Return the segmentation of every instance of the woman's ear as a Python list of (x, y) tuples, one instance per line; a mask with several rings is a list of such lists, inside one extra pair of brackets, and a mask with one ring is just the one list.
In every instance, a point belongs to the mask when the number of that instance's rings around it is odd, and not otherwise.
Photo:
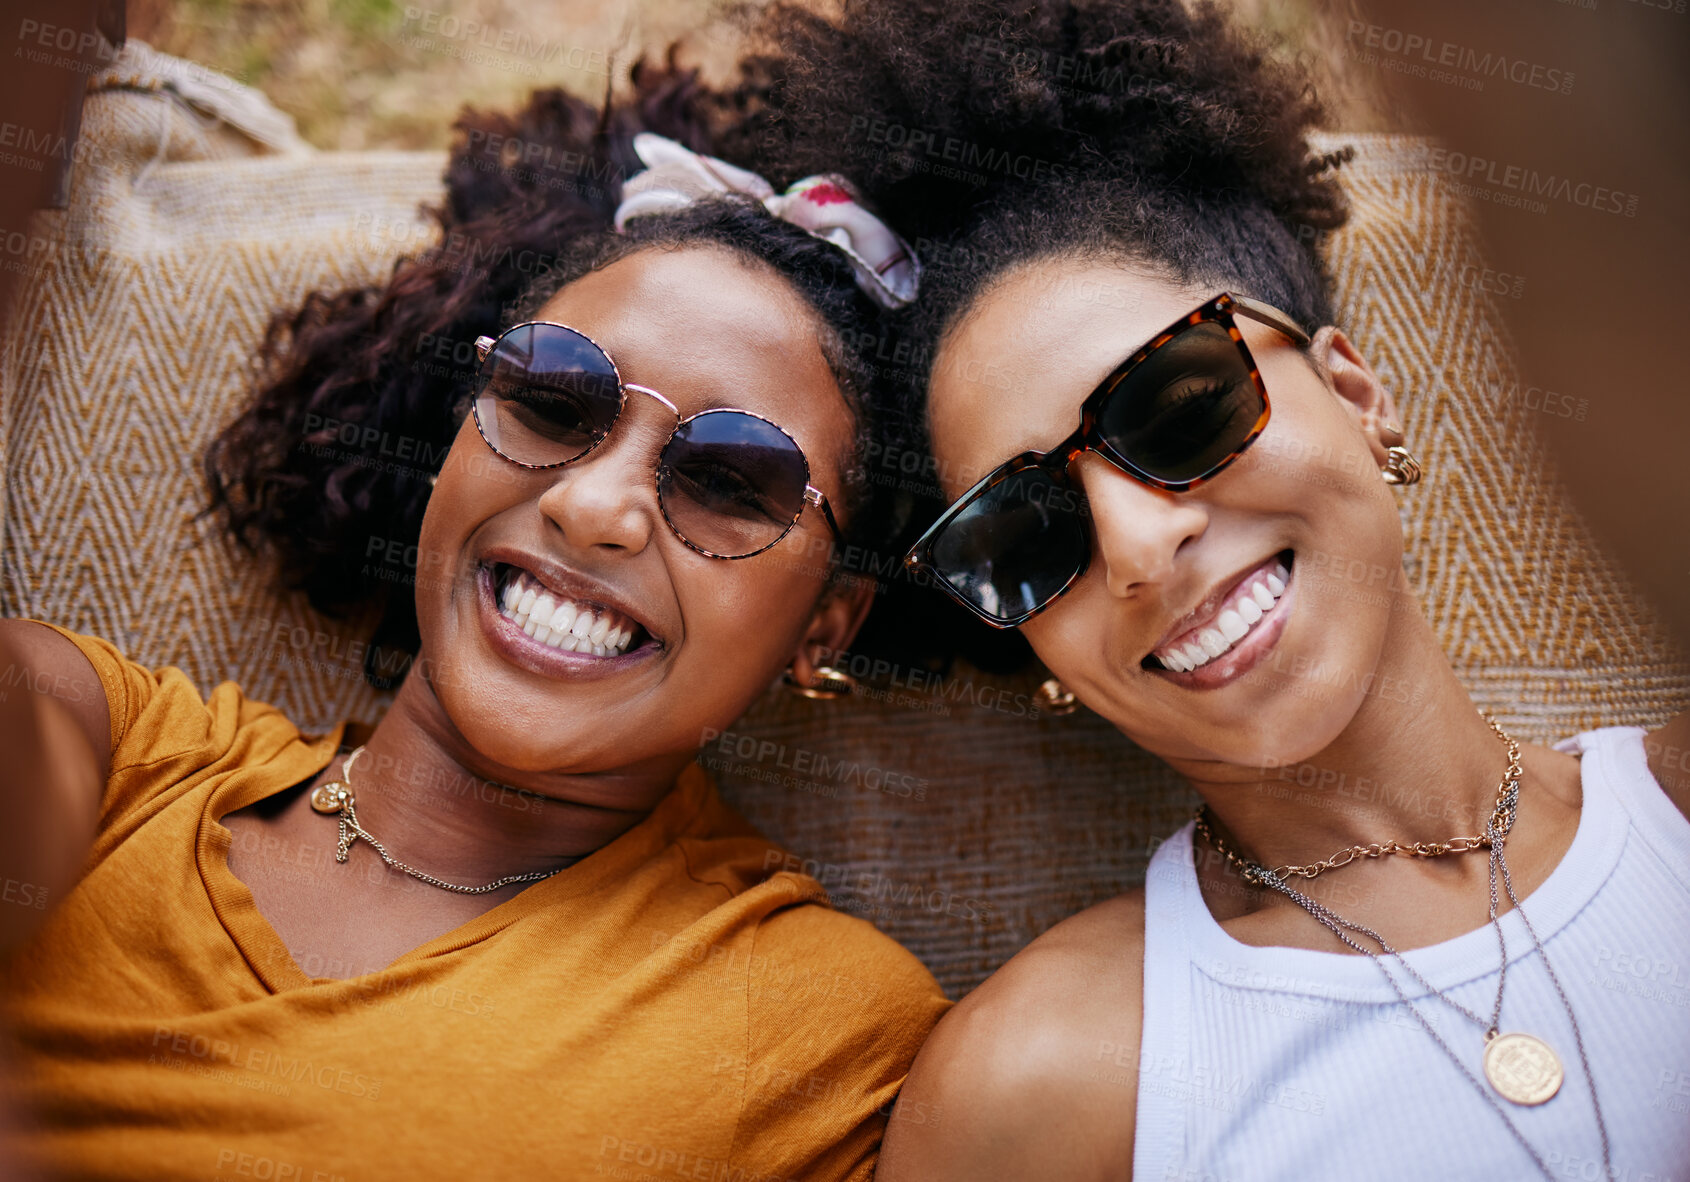
[(846, 574), (836, 580), (819, 601), (791, 662), (791, 678), (801, 686), (816, 686), (821, 680), (816, 673), (819, 668), (836, 667), (861, 627), (873, 603), (875, 584), (872, 578)]
[(1336, 327), (1326, 326), (1317, 331), (1309, 347), (1309, 355), (1336, 395), (1356, 420), (1377, 462), (1383, 465), (1387, 456), (1387, 448), (1403, 442), (1401, 422), (1392, 396), (1346, 335)]

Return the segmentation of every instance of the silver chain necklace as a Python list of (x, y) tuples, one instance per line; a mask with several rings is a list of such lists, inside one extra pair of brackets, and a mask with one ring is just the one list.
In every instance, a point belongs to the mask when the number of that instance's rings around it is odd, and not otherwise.
[[(1612, 1177), (1610, 1141), (1579, 1026), (1562, 985), (1535, 930), (1514, 891), (1505, 856), (1505, 840), (1515, 820), (1520, 776), (1516, 743), (1492, 720), (1486, 719), (1510, 747), (1510, 770), (1505, 792), (1481, 838), (1489, 848), (1489, 920), (1499, 940), (1500, 962), (1498, 989), (1489, 1022), (1435, 987), (1375, 930), (1340, 917), (1329, 908), (1290, 886), (1278, 872), (1252, 860), (1241, 859), (1245, 880), (1273, 888), (1299, 904), (1351, 949), (1374, 959), (1403, 1004), (1497, 1114), (1546, 1179), (1554, 1179), (1548, 1167), (1497, 1100), (1497, 1094), (1520, 1106), (1534, 1106), (1550, 1100), (1560, 1089), (1564, 1074), (1555, 1052), (1539, 1038), (1522, 1032), (1498, 1033), (1508, 963), (1507, 946), (1499, 919), (1498, 870), (1507, 896), (1526, 927), (1568, 1017), (1591, 1098), (1602, 1146), (1603, 1178)], [(1492, 1087), (1487, 1089), (1414, 1004), (1389, 966), (1388, 956), (1432, 994), (1486, 1030), (1483, 1070)], [(1385, 955), (1368, 950), (1347, 933), (1361, 933), (1377, 943)], [(1215, 841), (1205, 824), (1204, 835)]]
[(551, 877), (565, 868), (507, 876), (486, 884), (470, 886), (448, 882), (418, 870), (394, 858), (380, 841), (362, 827), (357, 818), (354, 795), (350, 779), (353, 765), (366, 748), (359, 746), (347, 758), (342, 769), (342, 778), (324, 783), (313, 791), (309, 802), (316, 813), (327, 815), (339, 814), (339, 835), (336, 862), (346, 863), (352, 845), (361, 838), (372, 847), (389, 867), (438, 888), (462, 894), (483, 894), (513, 884), (539, 881)]

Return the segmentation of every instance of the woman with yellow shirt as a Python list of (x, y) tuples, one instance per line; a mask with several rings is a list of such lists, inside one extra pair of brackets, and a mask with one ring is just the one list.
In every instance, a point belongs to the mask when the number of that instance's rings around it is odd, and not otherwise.
[[(460, 126), (575, 152), (596, 167), (571, 173), (480, 167), (485, 135), (462, 135), (451, 165), (443, 247), (398, 269), (385, 289), (315, 298), (272, 336), (259, 397), (207, 455), (215, 502), (239, 537), (278, 553), (289, 580), (329, 610), (387, 599), (378, 653), (409, 637), (415, 657), (378, 725), (313, 736), (227, 682), (204, 698), (179, 670), (136, 666), (105, 641), (28, 620), (0, 620), (0, 665), (14, 672), (0, 715), (10, 819), (0, 843), (6, 877), (30, 885), (31, 905), (8, 907), (0, 985), (23, 1121), (15, 1153), (48, 1174), (86, 1178), (868, 1178), (891, 1101), (945, 1001), (920, 963), (864, 922), (828, 910), (824, 892), (725, 807), (692, 758), (705, 735), (727, 728), (782, 670), (798, 688), (828, 688), (819, 653), (846, 648), (869, 607), (869, 591), (837, 576), (834, 545), (876, 526), (859, 459), (873, 374), (852, 346), (914, 295), (919, 269), (904, 243), (832, 177), (809, 177), (785, 191), (678, 143), (750, 144), (732, 110), (683, 75), (638, 69), (634, 102), (603, 115), (554, 91), (513, 120), (471, 116)], [(439, 442), (438, 473), (361, 466), (343, 441), (368, 430)], [(365, 565), (373, 544), (417, 555), (414, 595)], [(429, 340), (474, 342), (467, 364), (420, 364)]]

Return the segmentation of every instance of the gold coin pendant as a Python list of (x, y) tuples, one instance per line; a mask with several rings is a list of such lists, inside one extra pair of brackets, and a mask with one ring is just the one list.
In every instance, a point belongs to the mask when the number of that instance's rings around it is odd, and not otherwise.
[(1563, 1081), (1564, 1073), (1558, 1056), (1545, 1042), (1529, 1034), (1513, 1032), (1499, 1035), (1487, 1041), (1483, 1061), (1484, 1072), (1492, 1087), (1504, 1098), (1516, 1105), (1533, 1106), (1546, 1102), (1557, 1093)]

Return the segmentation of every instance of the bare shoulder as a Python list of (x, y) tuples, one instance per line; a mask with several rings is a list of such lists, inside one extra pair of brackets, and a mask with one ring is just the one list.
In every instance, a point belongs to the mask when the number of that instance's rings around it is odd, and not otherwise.
[[(59, 899), (74, 885), (93, 839), (111, 749), (106, 696), (92, 663), (75, 644), (51, 629), (33, 621), (0, 618), (0, 804), (9, 823), (0, 829), (0, 861), (9, 876), (38, 886), (42, 899)], [(21, 945), (37, 928), (44, 912), (28, 906), (6, 908), (0, 919), (0, 952)]]
[(1662, 726), (1645, 734), (1645, 750), (1650, 771), (1668, 796), (1680, 810), (1690, 817), (1690, 709), (1675, 716)]
[(58, 702), (86, 738), (101, 770), (109, 764), (111, 752), (109, 710), (104, 688), (91, 662), (78, 646), (51, 628), (34, 621), (0, 617), (0, 673), (6, 682), (0, 690), (28, 686)]
[(1032, 942), (945, 1016), (919, 1055), (891, 1119), (877, 1177), (881, 1182), (940, 1181), (948, 1179), (1121, 1178), (1130, 1176), (1137, 1096), (1137, 1066), (1142, 1014), (1144, 895), (1136, 889), (1068, 918)]

